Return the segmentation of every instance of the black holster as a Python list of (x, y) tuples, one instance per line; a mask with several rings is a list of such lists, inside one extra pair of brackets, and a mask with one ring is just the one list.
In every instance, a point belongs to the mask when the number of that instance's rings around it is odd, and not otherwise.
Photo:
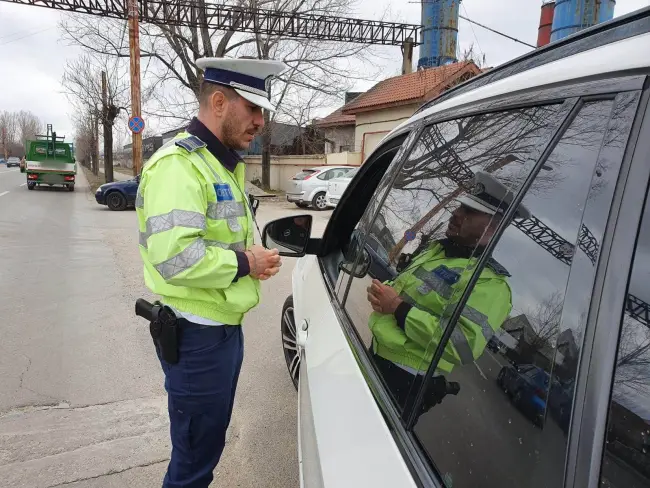
[(179, 357), (179, 330), (177, 318), (172, 309), (158, 302), (150, 303), (143, 299), (137, 299), (135, 306), (136, 315), (144, 318), (150, 322), (149, 328), (151, 336), (157, 351), (161, 358), (166, 362), (172, 364), (178, 363)]

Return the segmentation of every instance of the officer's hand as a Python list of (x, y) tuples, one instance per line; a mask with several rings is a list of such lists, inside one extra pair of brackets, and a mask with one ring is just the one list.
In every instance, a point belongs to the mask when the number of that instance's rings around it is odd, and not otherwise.
[(281, 259), (278, 250), (276, 249), (269, 250), (259, 245), (254, 245), (246, 252), (249, 262), (250, 270), (250, 276), (257, 279), (264, 280), (268, 279), (278, 273), (281, 265)]
[(367, 290), (368, 293), (367, 298), (371, 305), (374, 311), (385, 314), (393, 314), (397, 308), (403, 301), (391, 286), (383, 284), (378, 279), (373, 279), (371, 286)]

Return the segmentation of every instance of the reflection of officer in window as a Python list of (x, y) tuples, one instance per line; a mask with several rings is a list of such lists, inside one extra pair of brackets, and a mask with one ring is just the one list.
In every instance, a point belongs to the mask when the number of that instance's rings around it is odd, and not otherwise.
[[(472, 193), (458, 198), (460, 205), (453, 213), (448, 223), (445, 239), (433, 242), (412, 258), (404, 270), (391, 282), (384, 284), (374, 279), (368, 290), (368, 299), (375, 312), (370, 316), (369, 327), (373, 334), (373, 353), (377, 364), (399, 403), (403, 406), (409, 398), (408, 393), (417, 394), (414, 382), (419, 382), (430, 364), (445, 326), (440, 319), (445, 313), (450, 314), (449, 306), (454, 292), (463, 290), (471, 276), (473, 268), (495, 231), (514, 194), (488, 173), (478, 172), (475, 177)], [(508, 271), (491, 257), (475, 286), (436, 370), (439, 374), (450, 373), (455, 365), (471, 363), (481, 355), (488, 341), (509, 315), (512, 307)], [(528, 218), (531, 213), (521, 204), (515, 217)]]

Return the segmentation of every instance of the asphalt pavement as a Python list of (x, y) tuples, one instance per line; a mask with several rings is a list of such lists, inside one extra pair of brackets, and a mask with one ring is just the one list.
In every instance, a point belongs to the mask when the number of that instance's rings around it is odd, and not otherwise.
[[(162, 374), (144, 321), (133, 316), (134, 300), (139, 297), (152, 298), (143, 284), (134, 211), (112, 212), (95, 203), (82, 172), (78, 174), (75, 192), (46, 188), (27, 191), (25, 175), (16, 170), (0, 168), (0, 307), (3, 312), (0, 347), (0, 487), (53, 488), (159, 487), (169, 458), (168, 424)], [(284, 364), (279, 328), (282, 302), (291, 292), (292, 260), (287, 259), (280, 274), (263, 285), (263, 302), (245, 319), (246, 352), (228, 442), (212, 486), (285, 488), (298, 486), (296, 431), (296, 394)], [(278, 216), (306, 213), (286, 203), (263, 201), (259, 213), (260, 226)], [(315, 233), (322, 232), (330, 212), (316, 213)]]

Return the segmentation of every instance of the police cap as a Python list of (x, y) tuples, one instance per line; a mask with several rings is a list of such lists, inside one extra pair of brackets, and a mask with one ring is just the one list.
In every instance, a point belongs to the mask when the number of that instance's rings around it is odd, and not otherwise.
[(282, 62), (269, 60), (247, 59), (207, 58), (199, 58), (196, 65), (204, 71), (204, 81), (233, 88), (239, 95), (256, 105), (270, 111), (275, 111), (275, 107), (270, 103), (269, 84), (270, 78), (279, 74), (288, 67)]
[[(477, 172), (474, 177), (470, 191), (457, 199), (461, 204), (473, 209), (483, 212), (490, 215), (503, 214), (513, 201), (515, 194), (504, 185), (500, 181), (490, 174), (485, 172)], [(515, 215), (516, 218), (526, 219), (531, 216), (529, 209), (522, 204), (520, 204)]]

